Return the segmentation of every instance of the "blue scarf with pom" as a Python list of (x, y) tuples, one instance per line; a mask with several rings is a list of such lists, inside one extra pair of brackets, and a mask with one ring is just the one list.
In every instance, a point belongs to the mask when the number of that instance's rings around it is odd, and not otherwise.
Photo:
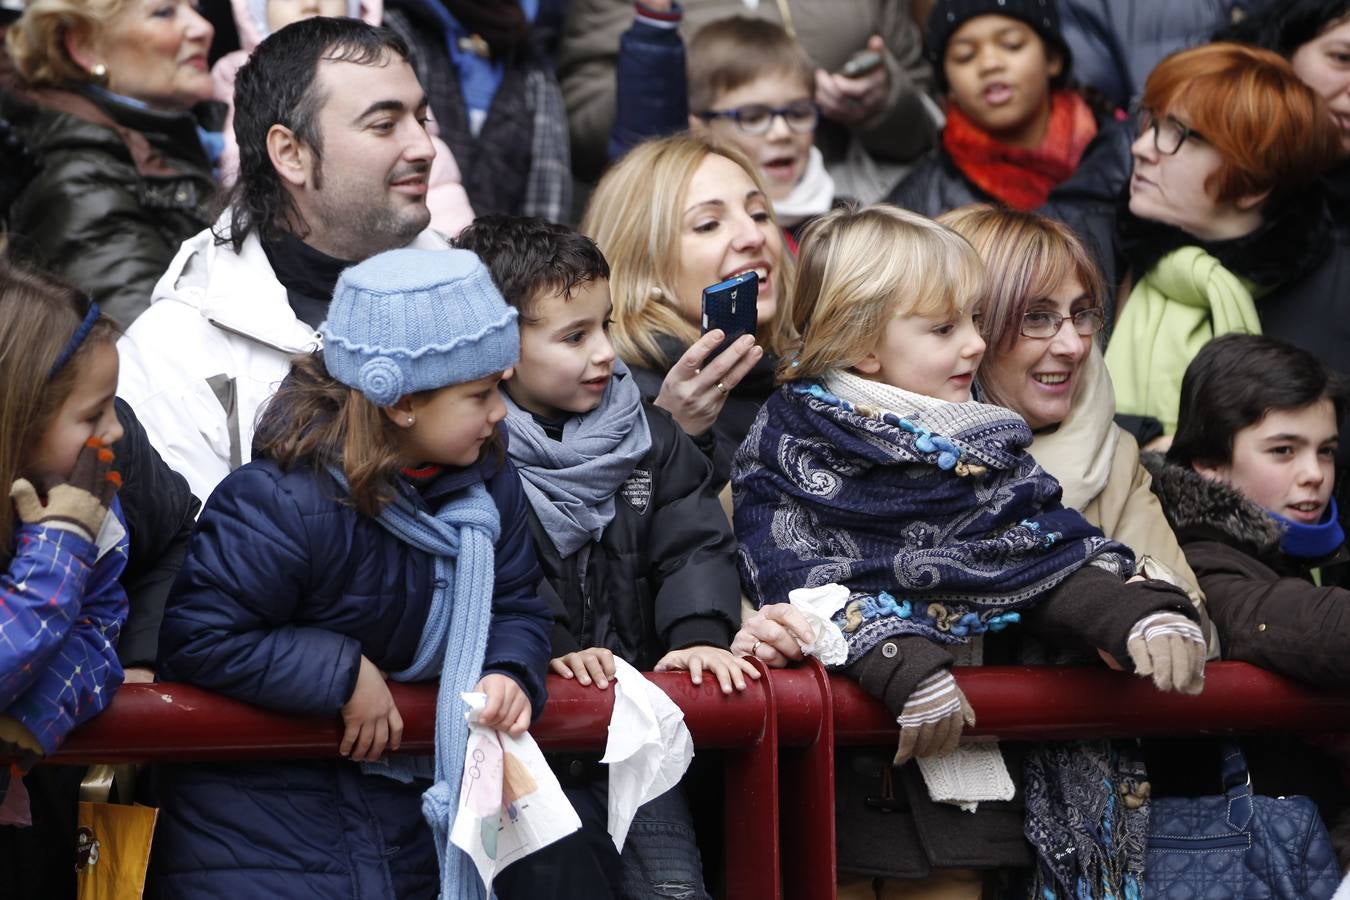
[(977, 635), (1005, 628), (1081, 566), (1092, 563), (1126, 578), (1134, 569), (1131, 550), (1106, 538), (1076, 511), (1061, 507), (1059, 485), (1025, 451), (1033, 436), (1023, 420), (1007, 409), (983, 404), (942, 402), (848, 375), (832, 376), (829, 386), (859, 402), (850, 402), (817, 381), (786, 384), (766, 402), (733, 462), (735, 524), (742, 580), (756, 605), (786, 601), (789, 590), (835, 582), (849, 587), (852, 599), (835, 617), (850, 647), (846, 666), (890, 636), (917, 634), (943, 644), (962, 644)]

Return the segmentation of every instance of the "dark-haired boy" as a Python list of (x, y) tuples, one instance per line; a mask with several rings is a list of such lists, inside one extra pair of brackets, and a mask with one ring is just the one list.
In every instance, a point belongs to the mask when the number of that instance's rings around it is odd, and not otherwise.
[[(710, 483), (712, 471), (706, 458), (665, 412), (643, 403), (631, 375), (616, 355), (607, 335), (611, 311), (608, 264), (593, 242), (573, 230), (538, 219), (486, 216), (464, 230), (455, 243), (482, 257), (507, 301), (520, 311), (521, 353), (512, 378), (504, 383), (510, 456), (520, 472), (531, 507), (530, 525), (557, 619), (552, 635), (554, 673), (605, 689), (614, 676), (613, 654), (642, 670), (689, 670), (696, 685), (706, 670), (717, 678), (723, 692), (742, 689), (757, 670), (727, 650), (740, 619), (740, 592), (732, 533)], [(679, 884), (681, 896), (706, 897), (688, 806), (678, 787), (641, 808), (629, 832), (613, 889), (617, 897), (651, 897), (653, 883)], [(592, 758), (555, 764), (598, 857), (614, 853), (605, 830), (608, 782), (605, 770)]]

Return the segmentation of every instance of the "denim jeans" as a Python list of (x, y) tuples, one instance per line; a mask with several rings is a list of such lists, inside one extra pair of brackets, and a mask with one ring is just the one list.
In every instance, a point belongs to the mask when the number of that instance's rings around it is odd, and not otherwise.
[[(611, 882), (616, 896), (625, 900), (712, 900), (704, 885), (701, 861), (687, 799), (681, 787), (677, 786), (639, 808), (632, 823)], [(596, 828), (612, 854), (614, 844), (607, 831), (608, 805), (608, 779), (602, 775), (585, 783), (564, 787), (568, 797), (583, 819), (583, 829)], [(580, 813), (583, 808), (599, 812), (590, 816)]]

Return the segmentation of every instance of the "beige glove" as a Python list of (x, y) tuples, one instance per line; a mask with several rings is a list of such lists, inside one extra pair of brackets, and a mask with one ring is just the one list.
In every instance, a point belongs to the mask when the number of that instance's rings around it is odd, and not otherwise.
[(121, 484), (120, 474), (112, 470), (113, 451), (96, 438), (90, 438), (80, 452), (68, 480), (47, 486), (45, 505), (40, 501), (37, 490), (29, 480), (21, 477), (13, 482), (10, 493), (17, 515), (25, 524), (37, 524), (69, 531), (91, 541), (96, 537), (106, 516), (114, 495)]
[(921, 681), (907, 700), (897, 721), (900, 726), (899, 744), (893, 765), (902, 765), (914, 757), (940, 756), (952, 752), (957, 746), (964, 727), (976, 724), (974, 712), (949, 671), (944, 669)]
[(1135, 624), (1127, 639), (1127, 648), (1137, 674), (1151, 675), (1158, 690), (1197, 694), (1203, 689), (1206, 643), (1200, 627), (1188, 618), (1176, 613), (1157, 613), (1145, 617)]

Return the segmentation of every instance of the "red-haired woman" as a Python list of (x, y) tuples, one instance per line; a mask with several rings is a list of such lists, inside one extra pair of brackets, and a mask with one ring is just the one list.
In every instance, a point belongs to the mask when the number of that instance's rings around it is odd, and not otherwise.
[(1153, 69), (1143, 93), (1128, 204), (1119, 221), (1120, 248), (1128, 266), (1128, 299), (1124, 302), (1105, 358), (1116, 390), (1118, 413), (1156, 420), (1166, 436), (1175, 430), (1182, 375), (1193, 356), (1211, 337), (1228, 332), (1265, 333), (1311, 350), (1333, 369), (1344, 371), (1350, 356), (1350, 335), (1343, 312), (1332, 312), (1350, 290), (1350, 259), (1338, 252), (1327, 206), (1316, 184), (1341, 155), (1340, 135), (1322, 100), (1278, 54), (1246, 45), (1216, 43), (1173, 54)]

